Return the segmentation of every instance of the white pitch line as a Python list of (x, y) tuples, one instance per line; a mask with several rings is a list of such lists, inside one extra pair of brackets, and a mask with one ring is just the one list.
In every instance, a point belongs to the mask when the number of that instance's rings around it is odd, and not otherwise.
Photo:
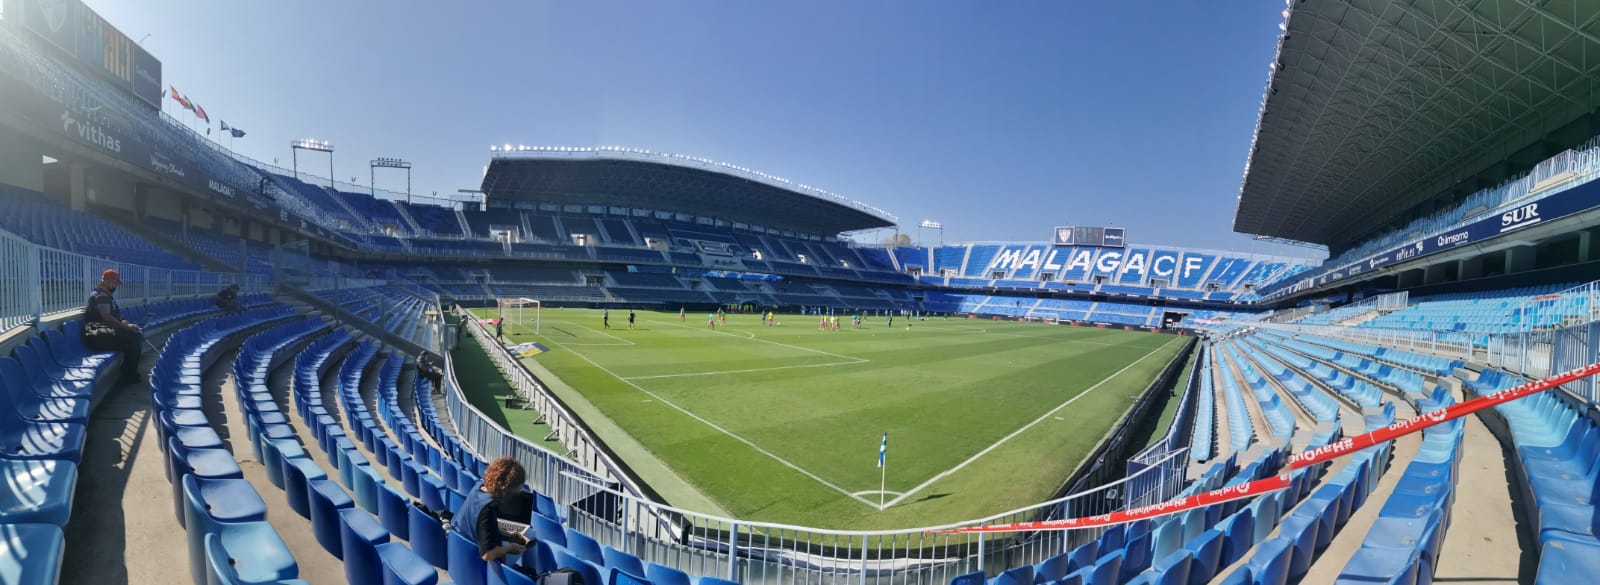
[(671, 374), (624, 377), (624, 380), (640, 380), (718, 375), (755, 372), (792, 369), (847, 365), (853, 365), (868, 362), (862, 358), (855, 361), (847, 361), (773, 367), (718, 371)]
[(550, 341), (609, 375), (630, 386), (642, 393), (731, 438), (825, 486), (873, 508), (878, 508), (877, 504), (855, 495), (850, 492), (791, 462), (728, 430), (625, 378), (620, 376), (586, 356), (567, 347), (559, 342)]
[(975, 461), (1058, 412), (1078, 399), (1091, 393), (1106, 383), (1130, 369), (1180, 338), (1175, 338), (1152, 350), (1140, 358), (1081, 392), (1031, 422), (999, 440), (952, 468), (936, 475), (902, 495), (885, 504), (884, 508), (890, 507), (936, 482), (956, 472)]
[(588, 330), (597, 334), (617, 340), (621, 344), (580, 344), (583, 345), (625, 345), (632, 346), (637, 344), (633, 341), (618, 337), (604, 332), (578, 323), (561, 320), (552, 320), (553, 323), (560, 323), (574, 326)]
[(898, 492), (890, 490), (868, 490), (857, 492), (852, 495), (874, 495), (878, 494), (893, 495), (901, 495), (901, 492)]

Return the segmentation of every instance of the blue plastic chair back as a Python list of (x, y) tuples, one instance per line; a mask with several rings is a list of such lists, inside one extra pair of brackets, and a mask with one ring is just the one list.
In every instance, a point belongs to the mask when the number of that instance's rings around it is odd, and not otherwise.
[(691, 585), (691, 581), (687, 574), (679, 570), (654, 563), (647, 563), (645, 575), (648, 580), (655, 585)]
[(1008, 570), (995, 577), (990, 583), (990, 585), (1033, 585), (1033, 566), (1026, 565)]
[(449, 562), (445, 532), (439, 521), (417, 507), (408, 505), (408, 531), (411, 537), (409, 541), (413, 551), (437, 568), (447, 568)]
[(486, 565), (479, 553), (477, 544), (456, 531), (452, 530), (446, 536), (448, 559), (447, 569), (453, 581), (459, 585), (478, 585), (486, 582)]
[(642, 562), (637, 557), (606, 545), (602, 550), (605, 567), (614, 571), (622, 571), (635, 576), (643, 576), (646, 572)]

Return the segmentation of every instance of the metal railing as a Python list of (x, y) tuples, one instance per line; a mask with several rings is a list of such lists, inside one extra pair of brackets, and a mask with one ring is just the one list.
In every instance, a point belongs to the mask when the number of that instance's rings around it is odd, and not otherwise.
[(1517, 313), (1522, 323), (1528, 330), (1555, 329), (1600, 320), (1600, 280), (1584, 284), (1552, 294), (1537, 296), (1525, 301), (1518, 306)]
[[(538, 484), (532, 476), (528, 481), (529, 485), (553, 485), (557, 473), (577, 473), (587, 477), (599, 478), (610, 484), (622, 485), (634, 496), (642, 495), (641, 490), (577, 420), (518, 360), (507, 348), (498, 341), (469, 311), (461, 310), (457, 312), (461, 325), (479, 344), (522, 400), (537, 413), (567, 452), (560, 455), (565, 466), (542, 465), (551, 472), (540, 479)], [(498, 443), (500, 448), (481, 453), (485, 457), (512, 456), (513, 452), (533, 456), (534, 460), (547, 458), (555, 452), (529, 444), (536, 451), (528, 452), (512, 443), (524, 443), (520, 437), (485, 419), (483, 424), (471, 423), (463, 426), (463, 419), (482, 418), (482, 412), (463, 403), (470, 410), (471, 416), (465, 411), (455, 420), (464, 437), (476, 437), (487, 442), (468, 441), (473, 445)], [(456, 417), (456, 407), (452, 404), (451, 415)], [(526, 466), (531, 462), (519, 458)], [(529, 467), (531, 476), (535, 467)]]
[(82, 309), (104, 269), (116, 269), (120, 274), (122, 284), (116, 295), (120, 304), (131, 304), (211, 294), (226, 285), (238, 283), (245, 294), (267, 292), (271, 279), (259, 274), (225, 273), (152, 267), (93, 257), (38, 245), (0, 229), (0, 331), (35, 322), (50, 314)]
[[(1471, 362), (1533, 378), (1540, 378), (1600, 360), (1600, 311), (1595, 305), (1600, 299), (1600, 280), (1552, 294), (1536, 297), (1520, 304), (1517, 313), (1527, 330), (1508, 333), (1491, 333), (1365, 326), (1287, 324), (1259, 322), (1247, 326), (1346, 341)], [(1600, 388), (1594, 380), (1585, 380), (1562, 387), (1593, 404), (1600, 405)]]
[(876, 531), (835, 530), (728, 518), (701, 513), (649, 500), (634, 489), (598, 446), (568, 443), (583, 428), (470, 314), (460, 313), (462, 322), (524, 398), (531, 401), (572, 452), (562, 455), (513, 434), (467, 402), (454, 379), (453, 367), (447, 370), (446, 403), (457, 433), (466, 446), (482, 458), (513, 457), (529, 471), (528, 486), (555, 499), (568, 515), (568, 525), (600, 542), (654, 562), (699, 575), (711, 575), (748, 583), (862, 584), (881, 585), (944, 582), (957, 575), (980, 570), (991, 573), (1026, 564), (1034, 564), (1099, 537), (1100, 530), (1008, 534), (954, 535), (940, 532), (952, 528), (1103, 514), (1177, 497), (1186, 487), (1187, 450), (1181, 448), (1144, 458), (1142, 472), (1093, 489), (979, 519), (936, 526)]

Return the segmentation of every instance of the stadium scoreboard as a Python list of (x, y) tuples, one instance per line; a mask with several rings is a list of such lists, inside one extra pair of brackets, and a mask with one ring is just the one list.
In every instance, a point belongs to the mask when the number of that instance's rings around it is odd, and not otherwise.
[(1125, 243), (1125, 228), (1107, 227), (1081, 227), (1065, 226), (1055, 228), (1053, 242), (1055, 246), (1073, 246), (1124, 247)]

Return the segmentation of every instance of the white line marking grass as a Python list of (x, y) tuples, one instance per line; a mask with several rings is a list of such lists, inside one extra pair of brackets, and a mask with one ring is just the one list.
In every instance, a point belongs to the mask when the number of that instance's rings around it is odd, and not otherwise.
[(705, 418), (615, 373), (579, 352), (573, 350), (561, 343), (551, 340), (551, 342), (561, 347), (600, 370), (626, 384), (638, 391), (735, 440), (830, 489), (874, 508), (878, 508), (877, 504), (855, 495), (849, 491), (765, 449), (753, 442), (728, 430)]
[[(616, 340), (618, 343), (570, 343), (567, 345), (580, 346), (633, 346), (637, 344), (630, 340), (613, 335), (597, 329), (573, 322), (561, 320), (548, 320), (549, 322), (563, 324), (585, 329), (596, 334)], [(544, 335), (545, 339), (550, 339), (549, 335)]]
[(1174, 338), (1150, 351), (1142, 357), (1072, 397), (1028, 424), (1019, 428), (957, 465), (936, 475), (902, 495), (886, 503), (884, 508), (890, 507), (928, 487), (939, 480), (949, 476), (986, 455), (997, 448), (1060, 411), (1077, 400), (1095, 391), (1109, 381), (1114, 379), (1180, 338)]
[[(743, 437), (637, 384), (635, 380), (728, 374), (760, 371), (859, 364), (870, 362), (868, 359), (843, 355), (816, 349), (761, 339), (748, 332), (739, 331), (745, 335), (735, 335), (726, 331), (716, 330), (712, 333), (744, 338), (767, 344), (839, 358), (840, 362), (739, 370), (628, 377), (620, 376), (587, 356), (570, 348), (575, 346), (596, 345), (624, 345), (620, 344), (600, 344), (562, 343), (546, 337), (552, 344), (561, 347), (605, 373), (644, 394), (786, 466), (826, 487), (880, 511), (888, 508), (967, 466), (1046, 419), (1053, 416), (1067, 406), (1098, 389), (1107, 382), (1119, 376), (1172, 343), (1175, 339), (1153, 349), (1142, 357), (1086, 389), (957, 465), (934, 476), (907, 492), (870, 490), (851, 492), (795, 464)], [(637, 345), (632, 342), (582, 325), (565, 321), (556, 321), (577, 326), (623, 342), (627, 345)], [(882, 506), (863, 497), (880, 494), (896, 496)], [(659, 321), (645, 321), (691, 329), (698, 329), (689, 325)], [(1076, 340), (1061, 340), (1096, 345), (1120, 345)], [(1011, 335), (984, 331), (992, 335)]]

